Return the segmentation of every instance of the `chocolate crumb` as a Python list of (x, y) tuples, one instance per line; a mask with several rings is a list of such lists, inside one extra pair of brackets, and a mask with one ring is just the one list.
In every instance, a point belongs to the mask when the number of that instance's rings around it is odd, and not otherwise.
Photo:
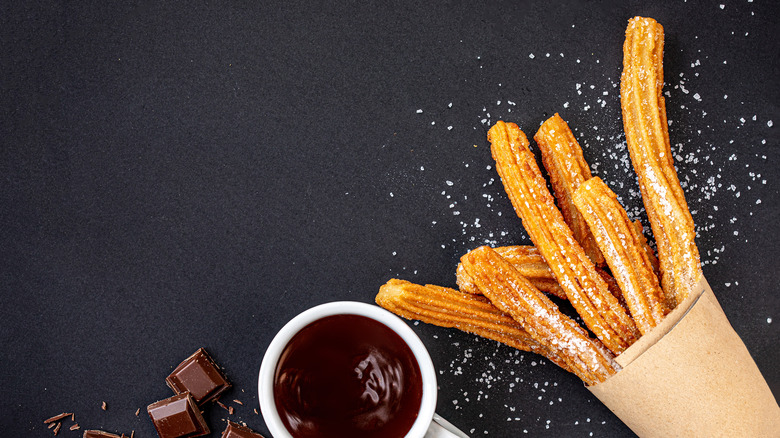
[(106, 411), (107, 409), (107, 405), (105, 401), (103, 401), (102, 404), (102, 410)]
[(70, 415), (73, 415), (73, 413), (63, 413), (56, 415), (45, 420), (44, 423), (46, 424), (54, 422), (62, 419)]
[(241, 400), (235, 399), (233, 401), (238, 404), (241, 405), (243, 405), (243, 402), (239, 401)]
[(215, 402), (221, 407), (226, 410), (229, 410), (228, 407), (221, 402), (219, 401)]
[(75, 413), (71, 413), (71, 421), (75, 422)]
[(138, 408), (135, 413), (135, 416), (138, 416), (140, 411), (140, 408)]
[(77, 424), (73, 424), (75, 425), (70, 426), (69, 430), (71, 430), (71, 431), (80, 429), (80, 426)]
[(62, 424), (61, 423), (57, 423), (56, 427), (53, 430), (54, 435), (56, 436), (58, 433), (60, 429)]
[(256, 415), (259, 415), (259, 413), (255, 407), (254, 412)]
[(228, 411), (229, 415), (233, 415), (234, 411), (234, 409), (231, 405), (228, 409)]
[(131, 433), (130, 438), (134, 438), (134, 431), (135, 430), (131, 431)]

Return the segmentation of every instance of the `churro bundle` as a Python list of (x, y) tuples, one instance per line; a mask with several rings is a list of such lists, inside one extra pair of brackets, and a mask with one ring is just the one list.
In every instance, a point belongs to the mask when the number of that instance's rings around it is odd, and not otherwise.
[[(624, 68), (621, 80), (621, 104), (627, 145), (658, 250), (657, 257), (644, 235), (640, 221), (630, 219), (615, 195), (601, 178), (593, 177), (577, 142), (565, 121), (557, 113), (542, 124), (535, 137), (557, 201), (557, 206), (523, 132), (514, 123), (497, 122), (487, 134), (503, 186), (534, 245), (477, 248), (463, 255), (455, 273), (460, 291), (432, 285), (421, 286), (393, 279), (381, 288), (376, 302), (398, 315), (469, 332), (542, 355), (581, 378), (590, 390), (640, 436), (780, 436), (780, 408), (744, 345), (731, 326), (702, 274), (694, 224), (675, 170), (668, 136), (663, 89), (663, 27), (651, 18), (635, 17), (629, 21), (624, 47)], [(562, 312), (542, 291), (569, 301), (596, 338)]]
[(488, 139), (491, 144), (491, 151), (506, 191), (529, 236), (542, 255), (573, 306), (591, 331), (615, 354), (619, 354), (631, 345), (640, 335), (633, 320), (618, 299), (613, 296), (593, 263), (576, 240), (555, 204), (533, 154), (529, 151), (527, 138), (516, 124), (499, 121), (488, 131)]

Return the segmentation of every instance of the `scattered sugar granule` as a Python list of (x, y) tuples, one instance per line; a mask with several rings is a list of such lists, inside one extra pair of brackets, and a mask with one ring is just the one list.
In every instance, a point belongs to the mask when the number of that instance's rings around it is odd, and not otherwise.
[(768, 324), (771, 324), (772, 322), (772, 318), (770, 317), (768, 317), (766, 321), (767, 321)]
[(423, 110), (422, 109), (419, 109), (415, 112), (418, 114), (424, 113), (423, 112)]
[(774, 121), (771, 120), (767, 121), (767, 125), (768, 127), (772, 127), (773, 126), (773, 122)]
[(530, 53), (529, 56), (530, 59), (534, 59), (535, 57), (536, 56), (532, 53)]

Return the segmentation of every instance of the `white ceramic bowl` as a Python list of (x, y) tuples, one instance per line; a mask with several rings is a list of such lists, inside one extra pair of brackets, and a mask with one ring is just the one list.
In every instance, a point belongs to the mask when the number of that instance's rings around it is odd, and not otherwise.
[(395, 315), (377, 306), (359, 302), (341, 301), (319, 305), (303, 312), (292, 319), (279, 331), (270, 344), (264, 356), (260, 370), (258, 384), (258, 393), (261, 410), (267, 426), (275, 438), (292, 438), (278, 414), (274, 400), (273, 389), (274, 374), (281, 354), (292, 337), (305, 327), (315, 321), (328, 316), (348, 314), (365, 316), (382, 323), (398, 334), (410, 348), (416, 359), (420, 369), (422, 380), (422, 397), (420, 409), (416, 420), (407, 434), (407, 438), (423, 438), (433, 418), (437, 400), (437, 385), (434, 367), (429, 354), (420, 339), (404, 321)]

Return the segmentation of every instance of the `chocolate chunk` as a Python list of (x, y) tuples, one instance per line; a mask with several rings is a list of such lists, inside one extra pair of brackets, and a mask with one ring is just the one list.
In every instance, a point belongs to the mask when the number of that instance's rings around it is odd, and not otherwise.
[(166, 382), (173, 391), (178, 394), (189, 392), (196, 403), (200, 405), (217, 398), (231, 386), (219, 369), (203, 348), (201, 348), (183, 362), (166, 378)]
[(188, 392), (186, 392), (166, 399), (159, 401), (148, 406), (147, 410), (160, 438), (187, 438), (200, 436), (210, 433), (209, 429), (198, 407)]
[(120, 438), (120, 436), (118, 435), (107, 432), (100, 430), (85, 430), (82, 438)]
[(265, 438), (258, 433), (253, 431), (247, 427), (245, 427), (231, 421), (228, 421), (228, 425), (224, 432), (222, 433), (221, 438)]

